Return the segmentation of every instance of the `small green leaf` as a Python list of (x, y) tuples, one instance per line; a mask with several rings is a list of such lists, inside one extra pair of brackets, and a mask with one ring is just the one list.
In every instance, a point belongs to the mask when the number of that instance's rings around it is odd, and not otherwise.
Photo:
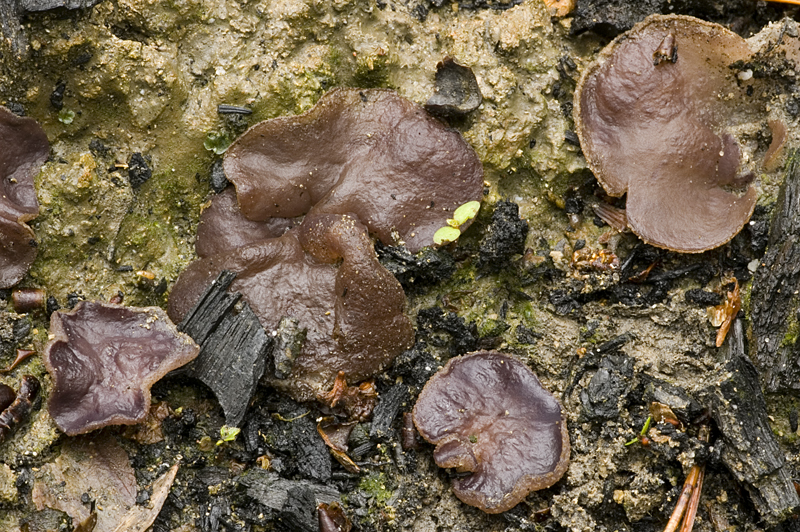
[(433, 237), (434, 244), (438, 245), (442, 245), (447, 244), (453, 242), (458, 239), (461, 233), (459, 229), (447, 226), (441, 228), (436, 231)]
[(204, 144), (205, 149), (219, 155), (223, 154), (227, 150), (231, 143), (231, 141), (226, 132), (220, 132), (212, 131), (207, 134)]
[(480, 208), (480, 202), (476, 201), (470, 201), (458, 207), (455, 211), (452, 219), (460, 226), (475, 218)]
[(236, 427), (230, 427), (226, 425), (223, 425), (220, 430), (220, 434), (221, 440), (217, 442), (217, 445), (221, 445), (225, 442), (229, 442), (235, 440), (239, 433), (240, 433), (241, 429)]
[(58, 114), (58, 119), (62, 124), (68, 125), (73, 122), (75, 116), (75, 112), (69, 109), (63, 108)]

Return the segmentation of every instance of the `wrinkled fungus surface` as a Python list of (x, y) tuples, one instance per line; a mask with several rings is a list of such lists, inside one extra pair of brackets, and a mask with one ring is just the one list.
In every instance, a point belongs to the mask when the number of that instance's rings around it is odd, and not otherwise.
[(427, 114), (423, 108), (389, 90), (334, 89), (323, 96), (315, 107), (302, 115), (276, 118), (259, 123), (242, 135), (227, 151), (224, 161), (225, 175), (235, 184), (242, 214), (250, 220), (263, 221), (273, 217), (291, 218), (307, 213), (352, 213), (385, 244), (394, 245), (403, 242), (413, 253), (433, 243), (433, 236), (459, 206), (482, 198), (483, 170), (478, 157), (457, 131), (451, 130)]
[(28, 270), (36, 257), (36, 247), (33, 232), (26, 223), (39, 215), (39, 206), (33, 180), (49, 153), (49, 144), (44, 131), (33, 119), (18, 117), (4, 107), (0, 107), (0, 189), (0, 288), (8, 288), (19, 282)]
[(461, 472), (469, 471), (474, 474), (453, 480), (453, 489), (458, 498), (489, 513), (499, 513), (510, 509), (524, 499), (529, 492), (549, 487), (559, 480), (566, 471), (569, 463), (570, 445), (561, 405), (553, 395), (542, 387), (538, 379), (528, 367), (507, 355), (496, 352), (479, 352), (450, 360), (447, 365), (430, 379), (421, 393), (413, 411), (414, 422), (421, 435), (429, 442), (435, 444), (434, 459), (440, 467), (454, 468)]
[(173, 288), (169, 302), (169, 314), (177, 323), (192, 308), (210, 282), (224, 269), (238, 274), (229, 290), (241, 293), (268, 332), (277, 330), (282, 318), (290, 317), (306, 332), (299, 354), (288, 361), (289, 367), (282, 369), (278, 379), (273, 370), (266, 377), (270, 384), (300, 400), (311, 400), (330, 389), (338, 372), (342, 371), (349, 382), (358, 382), (381, 371), (414, 342), (411, 322), (404, 314), (405, 296), (399, 283), (378, 261), (365, 227), (351, 216), (324, 214), (307, 216), (301, 224), (277, 238), (271, 238), (197, 260), (183, 272)]
[(752, 55), (743, 38), (721, 26), (685, 16), (652, 16), (610, 43), (584, 73), (575, 94), (576, 127), (587, 162), (609, 195), (620, 196), (627, 192), (627, 218), (630, 228), (645, 241), (660, 247), (683, 252), (701, 252), (721, 245), (730, 240), (750, 218), (757, 198), (756, 189), (749, 185), (754, 176), (740, 152), (740, 147), (733, 135), (734, 125), (759, 121), (764, 107), (746, 91), (756, 80), (740, 81), (731, 65)]
[(188, 363), (198, 355), (199, 348), (189, 336), (178, 332), (162, 310), (156, 307), (135, 308), (96, 302), (81, 302), (71, 312), (57, 311), (52, 314), (50, 331), (52, 338), (45, 348), (44, 359), (46, 367), (54, 382), (54, 389), (48, 404), (50, 414), (60, 429), (69, 435), (76, 435), (112, 424), (134, 424), (144, 419), (150, 407), (150, 387), (170, 371)]

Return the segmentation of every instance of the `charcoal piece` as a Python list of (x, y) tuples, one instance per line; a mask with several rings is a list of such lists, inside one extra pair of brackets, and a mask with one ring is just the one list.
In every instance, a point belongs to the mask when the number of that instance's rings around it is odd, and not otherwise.
[(686, 391), (679, 387), (665, 381), (658, 379), (653, 379), (645, 385), (644, 392), (644, 398), (647, 403), (656, 402), (667, 405), (678, 417), (683, 422), (688, 424), (700, 417), (703, 412), (702, 406), (690, 396)]
[(436, 284), (447, 280), (456, 272), (455, 260), (447, 253), (438, 249), (426, 248), (416, 254), (411, 253), (403, 246), (387, 246), (378, 241), (376, 245), (376, 251), (381, 265), (389, 271), (401, 284), (407, 293), (416, 286)]
[(403, 377), (403, 382), (411, 386), (422, 387), (438, 369), (439, 365), (428, 350), (426, 345), (422, 342), (418, 342), (412, 349), (402, 352), (395, 361), (392, 372), (394, 375)]
[(180, 330), (190, 335), (201, 347), (198, 358), (184, 370), (187, 375), (199, 379), (213, 391), (224, 411), (227, 426), (239, 426), (243, 420), (246, 409), (266, 366), (266, 360), (272, 346), (272, 339), (266, 334), (256, 316), (246, 302), (234, 308), (241, 294), (229, 294), (226, 290), (236, 276), (230, 272), (223, 270), (179, 326)]
[(326, 482), (330, 480), (332, 472), (332, 461), (330, 452), (317, 431), (317, 427), (313, 417), (308, 415), (309, 410), (288, 399), (283, 398), (285, 408), (277, 408), (281, 418), (270, 419), (270, 424), (259, 429), (268, 443), (269, 448), (275, 453), (288, 455), (287, 464), (300, 476), (321, 482)]
[(152, 171), (148, 163), (149, 157), (144, 157), (141, 153), (137, 152), (137, 153), (132, 154), (128, 162), (128, 176), (130, 184), (134, 188), (138, 188), (152, 177)]
[(543, 334), (537, 332), (521, 324), (516, 328), (516, 335), (517, 341), (521, 344), (525, 344), (530, 345), (535, 344), (538, 340), (543, 338)]
[(283, 532), (318, 532), (318, 520), (316, 516), (316, 506), (313, 493), (309, 488), (301, 487), (293, 487), (288, 490), (286, 502), (279, 512), (276, 524), (276, 530)]
[(21, 59), (26, 55), (28, 48), (28, 41), (19, 20), (19, 12), (16, 3), (4, 1), (0, 3), (0, 32), (10, 44), (12, 51), (15, 57)]
[(178, 327), (180, 331), (189, 335), (201, 346), (219, 324), (227, 313), (231, 311), (242, 295), (229, 293), (228, 289), (235, 278), (236, 274), (224, 269), (205, 291), (193, 309), (188, 312)]
[(392, 424), (402, 408), (404, 403), (409, 399), (408, 388), (405, 384), (400, 383), (393, 386), (385, 393), (381, 394), (377, 405), (373, 411), (373, 419), (370, 431), (370, 437), (382, 441), (386, 441), (392, 436), (394, 432), (391, 428)]
[(298, 319), (283, 316), (280, 321), (274, 336), (273, 358), (274, 362), (274, 374), (277, 379), (285, 379), (290, 375), (294, 362), (300, 354), (306, 337), (307, 328), (300, 328)]
[(92, 7), (101, 1), (99, 0), (17, 0), (19, 8), (24, 12), (33, 12), (49, 10), (59, 8), (66, 8), (71, 10)]
[(458, 64), (451, 57), (445, 57), (443, 61), (438, 63), (435, 78), (434, 92), (425, 105), (425, 109), (430, 113), (453, 118), (461, 117), (473, 111), (479, 107), (482, 101), (482, 95), (476, 77), (470, 68)]
[(800, 297), (797, 293), (800, 288), (800, 162), (795, 151), (789, 155), (790, 162), (785, 182), (780, 192), (773, 218), (768, 250), (754, 276), (751, 298), (753, 336), (755, 341), (751, 351), (752, 358), (762, 375), (762, 382), (766, 392), (800, 391), (800, 346), (797, 333), (800, 322)]
[(266, 334), (247, 302), (243, 304), (239, 313), (228, 312), (212, 334), (203, 343), (197, 359), (188, 370), (188, 374), (202, 381), (214, 392), (225, 414), (226, 424), (230, 426), (239, 426), (243, 420), (247, 406), (265, 369), (266, 359), (273, 342)]
[(617, 418), (620, 414), (620, 410), (624, 405), (625, 398), (630, 391), (633, 374), (633, 359), (625, 355), (608, 355), (600, 361), (599, 368), (585, 389), (581, 391), (580, 398), (583, 408), (583, 413), (587, 420), (605, 420)]
[(716, 306), (722, 303), (722, 298), (721, 294), (697, 288), (698, 289), (691, 289), (686, 291), (685, 296), (686, 301), (695, 305), (702, 307)]
[(221, 193), (230, 183), (226, 177), (221, 158), (212, 164), (210, 174), (210, 184), (215, 193)]
[(723, 364), (713, 383), (701, 391), (701, 401), (711, 406), (713, 417), (722, 435), (721, 459), (736, 480), (744, 485), (762, 519), (773, 525), (783, 520), (800, 507), (800, 499), (795, 488), (783, 453), (771, 430), (764, 397), (759, 384), (758, 373), (746, 354), (742, 321), (737, 319), (732, 326), (724, 346), (720, 351)]
[(465, 319), (452, 312), (447, 312), (435, 307), (420, 310), (417, 317), (418, 329), (420, 333), (429, 335), (436, 331), (444, 332), (451, 336), (450, 351), (453, 356), (460, 356), (477, 348), (477, 327), (474, 322), (467, 324)]
[(239, 484), (244, 487), (248, 496), (262, 504), (268, 508), (279, 511), (283, 509), (289, 498), (289, 491), (293, 489), (309, 490), (312, 494), (315, 504), (324, 503), (341, 502), (339, 493), (335, 488), (306, 480), (289, 480), (281, 477), (274, 472), (257, 468), (251, 468), (239, 478)]
[(497, 203), (485, 235), (480, 244), (478, 263), (478, 268), (486, 268), (493, 271), (498, 271), (506, 267), (513, 256), (524, 253), (525, 242), (529, 229), (527, 221), (519, 217), (519, 206), (513, 202), (502, 200)]
[(63, 99), (65, 94), (66, 88), (66, 83), (63, 81), (59, 81), (50, 96), (50, 102), (53, 108), (60, 111), (63, 107)]
[(606, 37), (611, 38), (629, 29), (649, 15), (661, 12), (665, 0), (578, 0), (575, 11), (573, 12), (574, 18), (570, 30), (573, 35), (577, 35), (589, 30)]

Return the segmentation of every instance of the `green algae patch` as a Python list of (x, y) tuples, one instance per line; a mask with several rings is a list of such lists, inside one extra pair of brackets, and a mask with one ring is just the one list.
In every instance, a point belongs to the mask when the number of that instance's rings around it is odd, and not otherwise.
[(387, 480), (384, 473), (371, 473), (361, 479), (358, 486), (369, 497), (373, 499), (377, 503), (382, 505), (389, 501), (393, 493), (392, 490), (387, 487)]

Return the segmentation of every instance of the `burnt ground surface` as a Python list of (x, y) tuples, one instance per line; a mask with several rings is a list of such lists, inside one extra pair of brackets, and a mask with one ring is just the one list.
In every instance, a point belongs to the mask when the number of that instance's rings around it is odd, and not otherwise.
[[(348, 417), (316, 404), (299, 404), (259, 385), (244, 415), (237, 438), (220, 442), (224, 413), (210, 388), (184, 374), (167, 377), (153, 387), (153, 401), (169, 408), (137, 430), (123, 427), (102, 430), (122, 446), (136, 477), (135, 505), (146, 507), (154, 496), (152, 484), (173, 463), (180, 463), (179, 473), (152, 527), (152, 531), (319, 531), (317, 504), (339, 501), (354, 530), (465, 531), (664, 530), (691, 465), (705, 464), (705, 481), (695, 531), (800, 530), (800, 506), (793, 479), (800, 478), (798, 427), (800, 287), (800, 166), (790, 153), (777, 200), (759, 204), (750, 223), (729, 244), (699, 255), (684, 255), (647, 246), (631, 234), (615, 234), (595, 215), (590, 205), (602, 191), (587, 170), (570, 177), (570, 186), (548, 197), (554, 207), (547, 223), (520, 215), (520, 188), (512, 182), (496, 187), (502, 200), (486, 206), (458, 244), (413, 255), (401, 248), (376, 246), (381, 262), (403, 284), (416, 327), (416, 344), (375, 380), (379, 400), (370, 418), (357, 422), (347, 440), (347, 453), (359, 470), (336, 461), (316, 430), (321, 416)], [(432, 446), (411, 437), (402, 422), (425, 383), (449, 358), (480, 349), (500, 349), (525, 361), (564, 404), (571, 438), (572, 465), (563, 479), (502, 514), (489, 516), (456, 500), (449, 487), (457, 472), (437, 468), (432, 458)], [(4, 446), (0, 509), (25, 531), (73, 530), (74, 522), (66, 513), (34, 503), (34, 487), (44, 464), (53, 463), (68, 443), (48, 425), (44, 395), (33, 405), (34, 413)], [(685, 13), (725, 24), (746, 36), (779, 17), (797, 13), (763, 2), (578, 1), (569, 35), (595, 34), (602, 43), (652, 13)], [(51, 298), (46, 308), (23, 316), (8, 309), (0, 315), (0, 349), (5, 360), (46, 333), (47, 315), (58, 307), (69, 308), (85, 296), (78, 286), (65, 297)], [(732, 288), (731, 276), (742, 286), (743, 304), (722, 347), (714, 347), (718, 329), (708, 320), (708, 309), (724, 302)], [(165, 278), (143, 279), (136, 286), (136, 300), (162, 304), (169, 287)], [(645, 441), (637, 439), (655, 401), (669, 406), (680, 424), (654, 423)], [(131, 186), (143, 186), (152, 176), (149, 160), (137, 152), (126, 162)], [(431, 0), (410, 5), (421, 22), (452, 4)], [(506, 9), (515, 2), (460, 2), (461, 9)], [(33, 16), (25, 1), (18, 10), (0, 6), (5, 21)], [(562, 104), (570, 104), (574, 77), (565, 61)], [(219, 167), (200, 177), (225, 188)], [(787, 106), (796, 101), (796, 86), (788, 81)], [(95, 510), (95, 497), (87, 491), (80, 503)], [(700, 438), (701, 426), (710, 427), (709, 443)], [(2, 291), (0, 297), (8, 303), (12, 292)], [(104, 151), (99, 140), (91, 150)], [(547, 238), (554, 231), (567, 237)]]

